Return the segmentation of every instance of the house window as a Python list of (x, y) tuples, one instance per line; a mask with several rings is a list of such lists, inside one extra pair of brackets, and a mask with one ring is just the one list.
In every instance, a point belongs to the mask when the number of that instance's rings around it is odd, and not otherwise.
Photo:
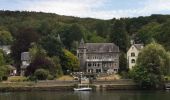
[(114, 69), (114, 72), (117, 72), (118, 70), (119, 69)]
[(91, 71), (89, 68), (88, 70), (89, 74)]
[(133, 59), (132, 58), (131, 63), (135, 63), (135, 59)]
[(92, 74), (93, 73), (93, 69), (91, 69)]
[(96, 69), (96, 73), (100, 73), (101, 71), (101, 69)]
[(135, 53), (133, 51), (131, 54), (131, 57), (135, 57)]
[(91, 63), (88, 63), (89, 68), (91, 65)]

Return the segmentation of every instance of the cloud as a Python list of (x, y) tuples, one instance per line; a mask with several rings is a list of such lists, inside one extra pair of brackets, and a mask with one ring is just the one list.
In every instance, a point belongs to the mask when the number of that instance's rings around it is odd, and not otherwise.
[(103, 0), (81, 0), (83, 1), (79, 0), (47, 0), (49, 1), (45, 0), (39, 0), (40, 2), (35, 1), (30, 5), (29, 5), (24, 9), (28, 10), (49, 12), (65, 15), (78, 16), (82, 17), (86, 17), (89, 16), (90, 18), (89, 13), (90, 15), (92, 11), (93, 13), (93, 9), (97, 8), (105, 1)]
[[(102, 19), (110, 19), (114, 17), (116, 18), (125, 17), (129, 17), (146, 16), (152, 14), (159, 14), (157, 13), (163, 14), (167, 13), (168, 15), (170, 12), (170, 0), (13, 0), (13, 3), (9, 1), (12, 1), (10, 0), (6, 0), (7, 1), (11, 3), (11, 5), (15, 3), (15, 7), (17, 4), (20, 5), (17, 9), (13, 8), (15, 10), (20, 10), (35, 11), (39, 11), (46, 12), (55, 13), (63, 15), (75, 16), (82, 17), (90, 17)], [(2, 1), (6, 1), (4, 0), (2, 0)]]

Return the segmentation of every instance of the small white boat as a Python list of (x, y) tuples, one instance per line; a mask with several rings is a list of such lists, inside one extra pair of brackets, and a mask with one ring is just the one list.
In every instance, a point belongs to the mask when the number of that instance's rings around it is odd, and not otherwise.
[(74, 91), (91, 91), (93, 89), (89, 87), (82, 87), (80, 88), (74, 88)]
[(93, 88), (89, 87), (89, 84), (78, 84), (78, 88), (74, 88), (74, 91), (91, 91), (92, 89)]

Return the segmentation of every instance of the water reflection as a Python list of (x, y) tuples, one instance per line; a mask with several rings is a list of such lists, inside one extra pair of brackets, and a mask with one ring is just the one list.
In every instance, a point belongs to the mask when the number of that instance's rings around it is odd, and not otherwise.
[(0, 100), (170, 100), (170, 91), (110, 91), (100, 92), (82, 91), (78, 91), (74, 92), (75, 91), (71, 92), (18, 92), (4, 93), (0, 93)]
[(89, 97), (90, 99), (90, 95), (91, 91), (74, 91), (74, 94), (78, 96), (79, 100), (90, 100)]

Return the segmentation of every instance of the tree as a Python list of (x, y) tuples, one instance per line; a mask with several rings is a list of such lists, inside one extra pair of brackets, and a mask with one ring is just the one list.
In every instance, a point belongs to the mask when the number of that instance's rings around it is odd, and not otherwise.
[(135, 41), (139, 42), (140, 43), (148, 44), (152, 42), (156, 33), (158, 32), (160, 26), (161, 25), (155, 22), (151, 22), (153, 23), (150, 23), (144, 26), (139, 30), (138, 30)]
[(2, 51), (0, 49), (0, 66), (4, 65), (5, 63), (5, 61), (4, 56)]
[(42, 47), (42, 48), (46, 50), (48, 55), (51, 57), (54, 56), (60, 56), (58, 57), (63, 56), (62, 46), (61, 41), (59, 41), (57, 37), (52, 34), (50, 34), (46, 36), (41, 39), (40, 44)]
[(11, 54), (13, 58), (15, 61), (16, 66), (19, 67), (20, 65), (21, 53), (23, 52), (27, 52), (31, 46), (31, 43), (36, 42), (38, 41), (39, 37), (38, 33), (34, 32), (36, 31), (30, 28), (25, 28), (27, 29), (23, 29), (19, 30), (19, 33), (16, 38), (11, 48), (12, 52), (12, 54)]
[(89, 42), (92, 43), (105, 43), (106, 41), (106, 39), (102, 38), (104, 37), (99, 36), (95, 33), (91, 34), (90, 37)]
[(170, 20), (169, 19), (166, 23), (162, 24), (155, 35), (156, 36), (154, 36), (158, 43), (162, 44), (167, 50), (170, 50), (170, 44), (169, 46), (170, 42), (170, 38), (169, 40), (170, 34), (170, 27), (169, 29), (170, 24)]
[(138, 57), (136, 66), (134, 68), (131, 72), (133, 79), (143, 88), (157, 88), (161, 86), (163, 84), (164, 80), (164, 77), (166, 74), (167, 76), (170, 71), (170, 57), (162, 46), (156, 43), (152, 43), (148, 45), (141, 51), (141, 52)]
[(0, 64), (1, 66), (3, 62), (3, 64), (8, 64), (12, 65), (13, 64), (13, 60), (11, 56), (12, 55), (7, 54), (2, 50), (0, 48), (0, 54), (3, 56), (0, 56), (0, 59), (4, 59), (2, 60), (0, 60)]
[(41, 49), (38, 49), (32, 60), (32, 61), (28, 67), (27, 66), (26, 72), (26, 76), (28, 76), (33, 75), (36, 70), (42, 68), (48, 70), (52, 76), (53, 75), (55, 77), (56, 77), (57, 69), (55, 64), (53, 60), (47, 56), (45, 50)]
[(109, 28), (110, 28), (107, 23), (106, 21), (97, 21), (95, 27), (96, 25), (95, 29), (96, 27), (96, 32), (98, 35), (99, 36), (105, 38), (106, 38), (109, 33)]
[(57, 70), (56, 75), (58, 77), (63, 75), (62, 67), (60, 63), (62, 62), (60, 61), (59, 57), (55, 56), (53, 56), (52, 59), (56, 66), (56, 72)]
[(77, 24), (74, 24), (68, 27), (67, 25), (64, 29), (62, 35), (62, 39), (65, 46), (68, 50), (71, 50), (73, 48), (71, 47), (73, 42), (75, 41), (79, 41), (83, 38), (84, 34), (83, 30), (81, 26)]
[(0, 80), (1, 82), (2, 78), (7, 76), (8, 74), (8, 68), (9, 67), (5, 66), (5, 61), (2, 53), (0, 51)]
[(119, 60), (119, 73), (123, 72), (127, 72), (128, 70), (127, 64), (126, 53), (120, 53)]
[(3, 65), (1, 66), (0, 67), (0, 81), (3, 80), (3, 77), (8, 77), (9, 68), (7, 66)]
[(61, 60), (63, 61), (61, 63), (64, 74), (67, 74), (69, 70), (69, 72), (80, 70), (79, 69), (79, 63), (78, 59), (75, 55), (68, 51), (69, 50), (64, 49), (63, 52), (64, 50), (64, 56)]
[(116, 43), (114, 44), (118, 45), (121, 51), (126, 52), (129, 44), (128, 36), (126, 31), (126, 27), (123, 21), (119, 20), (115, 21), (115, 22), (111, 30), (110, 39), (110, 41)]
[(51, 57), (51, 58), (47, 55), (46, 51), (39, 46), (38, 47), (35, 43), (32, 47), (32, 48), (29, 49), (29, 51), (31, 55), (31, 63), (29, 67), (28, 65), (26, 72), (26, 76), (32, 76), (38, 68), (39, 69), (44, 69), (48, 71), (49, 71), (51, 77), (52, 75), (53, 79), (54, 77), (58, 77), (62, 75), (63, 75), (63, 73), (60, 62), (60, 58), (56, 56)]
[(10, 32), (0, 28), (0, 45), (8, 45), (12, 43), (13, 39), (13, 38)]

